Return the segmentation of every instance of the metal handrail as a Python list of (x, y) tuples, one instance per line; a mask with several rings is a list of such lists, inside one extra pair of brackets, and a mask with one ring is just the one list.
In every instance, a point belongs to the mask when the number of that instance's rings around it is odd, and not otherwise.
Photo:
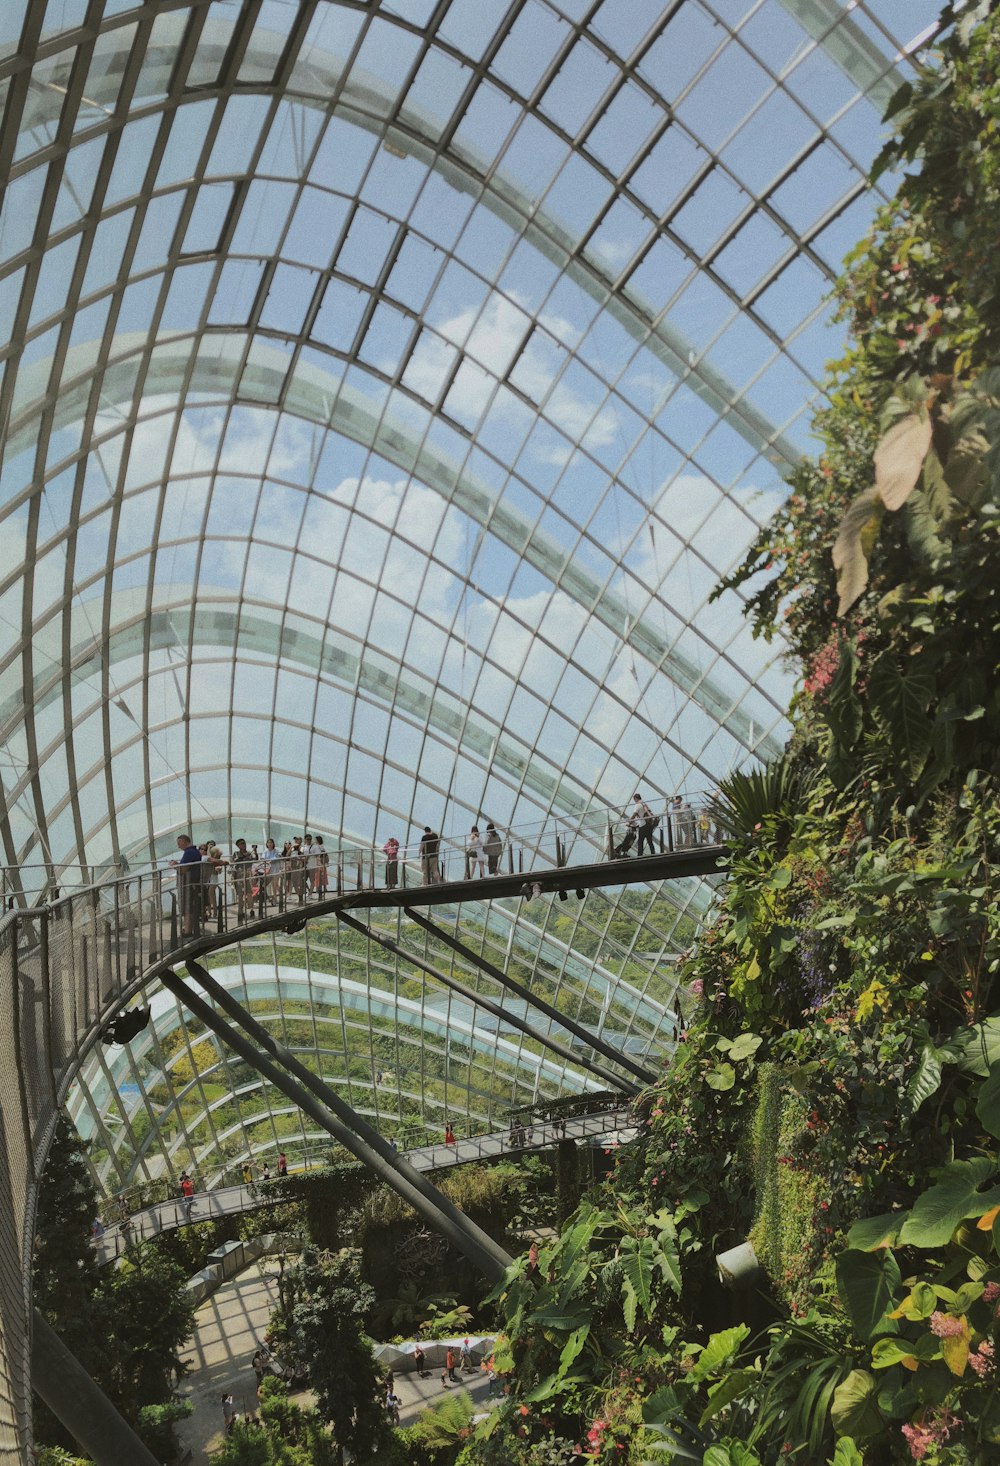
[[(267, 1188), (284, 1178), (275, 1174), (269, 1181), (257, 1180), (196, 1192), (189, 1206), (184, 1196), (174, 1196), (131, 1213), (128, 1222), (111, 1222), (95, 1242), (99, 1263), (115, 1261), (130, 1245), (195, 1223), (281, 1204), (291, 1199), (278, 1186), (270, 1195)], [(636, 1121), (631, 1107), (620, 1105), (554, 1121), (536, 1122), (529, 1137), (520, 1139), (513, 1128), (457, 1140), (454, 1144), (440, 1142), (399, 1152), (418, 1170), (428, 1171), (550, 1148), (563, 1139), (581, 1140), (634, 1128)], [(109, 1214), (117, 1203), (109, 1202), (104, 1210)], [(303, 1173), (299, 1168), (288, 1173), (293, 1177)]]
[[(198, 876), (177, 876), (176, 861), (159, 860), (64, 893), (79, 897), (89, 890), (104, 892), (120, 887), (127, 904), (131, 886), (152, 876), (168, 879), (162, 891), (179, 890), (182, 882), (196, 883), (205, 891), (224, 889), (225, 904), (263, 917), (271, 904), (279, 910), (355, 890), (372, 890), (391, 883), (403, 888), (432, 883), (475, 878), (478, 868), (481, 874), (519, 874), (529, 870), (623, 858), (635, 846), (647, 843), (658, 853), (717, 846), (723, 842), (706, 793), (683, 798), (680, 807), (672, 800), (646, 801), (656, 824), (643, 840), (626, 811), (595, 808), (572, 818), (556, 816), (498, 831), (501, 844), (486, 852), (482, 864), (470, 854), (467, 837), (440, 836), (436, 855), (422, 861), (419, 842), (401, 845), (395, 860), (395, 880), (390, 882), (389, 862), (383, 847), (341, 844), (325, 849), (321, 859), (303, 852), (266, 861), (261, 850), (243, 866), (224, 856), (220, 867), (197, 862)], [(5, 882), (23, 870), (54, 867), (2, 867), (4, 907), (33, 894), (49, 897), (48, 905), (62, 898), (56, 881), (48, 881), (35, 892), (29, 889), (10, 890)], [(199, 920), (209, 919), (220, 902), (211, 897), (211, 911), (202, 910)], [(616, 855), (623, 845), (628, 846), (621, 857)]]

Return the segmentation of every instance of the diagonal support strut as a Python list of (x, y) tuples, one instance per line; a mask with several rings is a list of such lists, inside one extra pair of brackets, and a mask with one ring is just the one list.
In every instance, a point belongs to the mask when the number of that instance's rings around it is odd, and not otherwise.
[[(536, 1028), (525, 1019), (509, 1012), (493, 1000), (467, 986), (394, 941), (339, 910), (336, 918), (358, 933), (426, 973), (471, 1003), (489, 1012), (500, 1021), (516, 1029), (578, 1068), (584, 1068), (612, 1087), (630, 1096), (638, 1094), (638, 1086), (629, 1079), (606, 1068), (594, 1060), (573, 1051), (568, 1045)], [(562, 1027), (570, 1027), (563, 1015), (556, 1013), (556, 1019)], [(436, 930), (431, 924), (421, 920), (421, 924)]]
[(595, 1034), (520, 983), (487, 959), (467, 947), (457, 939), (415, 910), (407, 907), (404, 911), (408, 917), (505, 988), (545, 1015), (612, 1062), (630, 1071), (644, 1085), (655, 1082), (656, 1075), (610, 1043), (601, 1035)]
[(389, 1186), (422, 1216), (429, 1226), (458, 1248), (492, 1281), (501, 1280), (514, 1259), (403, 1157), (393, 1152), (390, 1144), (338, 1095), (260, 1025), (245, 1008), (194, 959), (186, 959), (187, 969), (231, 1023), (173, 970), (161, 971), (160, 980), (187, 1009)]

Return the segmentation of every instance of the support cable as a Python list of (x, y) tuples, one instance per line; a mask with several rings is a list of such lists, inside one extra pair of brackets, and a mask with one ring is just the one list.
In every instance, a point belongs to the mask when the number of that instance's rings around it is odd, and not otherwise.
[(190, 984), (169, 968), (159, 974), (161, 982), (188, 1010), (382, 1180), (420, 1214), (430, 1227), (458, 1248), (492, 1281), (500, 1281), (513, 1260), (506, 1251), (408, 1162), (392, 1150), (391, 1145), (326, 1084), (282, 1045), (194, 959), (185, 959), (187, 970), (230, 1020), (230, 1024)]
[[(467, 947), (449, 933), (411, 908), (404, 907), (405, 914), (420, 926), (504, 987), (541, 1012), (612, 1062), (629, 1070), (644, 1085), (656, 1082), (656, 1075), (625, 1054), (599, 1034), (594, 1033), (529, 989), (484, 957)], [(624, 1088), (621, 1078), (615, 1076), (616, 1087)], [(581, 1062), (579, 1055), (574, 1055), (574, 1062)], [(633, 1084), (630, 1092), (636, 1092)]]
[[(342, 910), (335, 913), (339, 920), (367, 939), (423, 971), (470, 1003), (490, 1013), (500, 1021), (516, 1029), (576, 1067), (587, 1069), (606, 1084), (630, 1096), (637, 1094), (638, 1086), (628, 1078), (605, 1068), (594, 1060), (576, 1052), (556, 1038), (537, 1029), (525, 1019), (506, 1010), (492, 999), (467, 986), (394, 941), (360, 922)], [(549, 1015), (563, 1027), (571, 1027), (563, 1015), (546, 1005)], [(437, 929), (432, 924), (414, 917), (437, 934)], [(588, 1044), (594, 1046), (591, 1037), (582, 1030)], [(616, 1055), (615, 1062), (625, 1063), (623, 1057)], [(529, 1002), (534, 1000), (528, 995)]]

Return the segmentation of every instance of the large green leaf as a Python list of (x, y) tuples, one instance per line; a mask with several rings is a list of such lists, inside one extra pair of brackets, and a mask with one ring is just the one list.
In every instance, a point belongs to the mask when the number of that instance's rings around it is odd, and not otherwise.
[(900, 1270), (891, 1251), (872, 1252), (851, 1249), (840, 1254), (836, 1262), (836, 1276), (839, 1295), (856, 1333), (863, 1340), (867, 1340), (877, 1333), (897, 1332), (897, 1325), (886, 1316), (895, 1301), (895, 1295), (900, 1283)]
[(926, 1100), (938, 1090), (942, 1075), (942, 1059), (932, 1044), (925, 1043), (922, 1049), (920, 1059), (916, 1070), (908, 1082), (906, 1088), (906, 1103), (911, 1115), (915, 1113)]
[(730, 1047), (729, 1056), (731, 1060), (740, 1061), (753, 1055), (761, 1045), (763, 1041), (759, 1035), (749, 1032), (744, 1032), (737, 1037)]
[(683, 1412), (683, 1402), (677, 1389), (670, 1384), (659, 1388), (643, 1402), (642, 1416), (644, 1423), (655, 1424), (668, 1422)]
[(909, 1211), (887, 1211), (877, 1217), (865, 1217), (855, 1223), (848, 1233), (848, 1247), (857, 1249), (861, 1252), (874, 1252), (879, 1248), (890, 1248), (909, 1215)]
[(835, 1389), (831, 1411), (833, 1423), (838, 1435), (849, 1436), (856, 1441), (865, 1442), (880, 1433), (884, 1426), (884, 1420), (877, 1406), (878, 1385), (874, 1376), (866, 1370), (852, 1370), (845, 1380)]
[(890, 510), (898, 510), (916, 486), (932, 440), (932, 421), (925, 411), (908, 414), (895, 423), (881, 439), (874, 456), (876, 489), (883, 504)]
[(712, 1088), (719, 1091), (728, 1091), (734, 1087), (736, 1078), (735, 1071), (732, 1065), (728, 1063), (718, 1065), (706, 1075), (706, 1083)]
[(749, 1327), (743, 1323), (712, 1335), (687, 1377), (690, 1383), (694, 1383), (704, 1379), (713, 1373), (735, 1355), (750, 1333)]
[(760, 1378), (759, 1372), (749, 1369), (736, 1369), (729, 1372), (709, 1393), (708, 1403), (702, 1413), (699, 1423), (699, 1427), (704, 1427), (706, 1423), (730, 1404), (744, 1396)]
[(623, 1302), (626, 1327), (629, 1333), (635, 1330), (637, 1309), (648, 1319), (653, 1303), (653, 1282), (655, 1262), (655, 1251), (653, 1239), (649, 1237), (638, 1239), (628, 1237), (623, 1240), (620, 1258), (623, 1278)]
[(934, 725), (928, 710), (937, 692), (933, 676), (910, 667), (902, 671), (892, 656), (886, 654), (876, 660), (868, 679), (868, 694), (874, 718), (892, 745), (892, 750), (906, 775), (912, 780), (918, 779), (930, 752)]
[(658, 1229), (654, 1238), (654, 1263), (659, 1269), (666, 1283), (676, 1295), (680, 1295), (682, 1287), (681, 1269), (676, 1237), (676, 1227), (669, 1213), (663, 1212), (648, 1220)]
[(883, 505), (876, 489), (867, 489), (856, 497), (848, 507), (842, 519), (832, 553), (833, 563), (837, 576), (837, 587), (839, 598), (837, 614), (842, 617), (863, 593), (868, 581), (868, 562), (882, 521)]
[(959, 1224), (968, 1217), (981, 1215), (990, 1208), (1000, 1203), (1000, 1185), (984, 1193), (978, 1189), (998, 1172), (994, 1159), (981, 1157), (970, 1160), (955, 1161), (941, 1171), (937, 1183), (919, 1197), (899, 1233), (900, 1244), (928, 1248), (943, 1246), (948, 1243)]
[(979, 1091), (976, 1108), (978, 1118), (985, 1129), (993, 1136), (1000, 1138), (1000, 1062), (991, 1065), (989, 1074)]
[(835, 1451), (829, 1466), (864, 1466), (863, 1458), (854, 1440), (849, 1437), (842, 1437), (837, 1443)]
[(974, 1025), (961, 1029), (948, 1042), (943, 1052), (964, 1071), (983, 1076), (988, 1075), (993, 1065), (1000, 1062), (1000, 1016), (991, 1016)]

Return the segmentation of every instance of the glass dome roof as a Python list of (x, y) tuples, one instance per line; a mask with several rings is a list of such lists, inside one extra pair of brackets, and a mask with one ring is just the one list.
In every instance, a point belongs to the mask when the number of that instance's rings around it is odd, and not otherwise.
[[(708, 599), (783, 497), (783, 475), (804, 451), (822, 365), (842, 346), (826, 300), (832, 278), (881, 198), (864, 177), (881, 142), (880, 112), (935, 30), (938, 0), (213, 0), (6, 0), (0, 14), (3, 176), (0, 242), (3, 455), (0, 470), (0, 710), (4, 862), (94, 866), (164, 854), (180, 829), (223, 839), (319, 829), (335, 841), (407, 840), (426, 823), (457, 833), (482, 814), (506, 826), (711, 784), (751, 756), (778, 752), (790, 683), (774, 648), (752, 641), (735, 594)], [(651, 947), (665, 960), (691, 933), (656, 922)], [(696, 914), (705, 890), (687, 882), (667, 898)]]

